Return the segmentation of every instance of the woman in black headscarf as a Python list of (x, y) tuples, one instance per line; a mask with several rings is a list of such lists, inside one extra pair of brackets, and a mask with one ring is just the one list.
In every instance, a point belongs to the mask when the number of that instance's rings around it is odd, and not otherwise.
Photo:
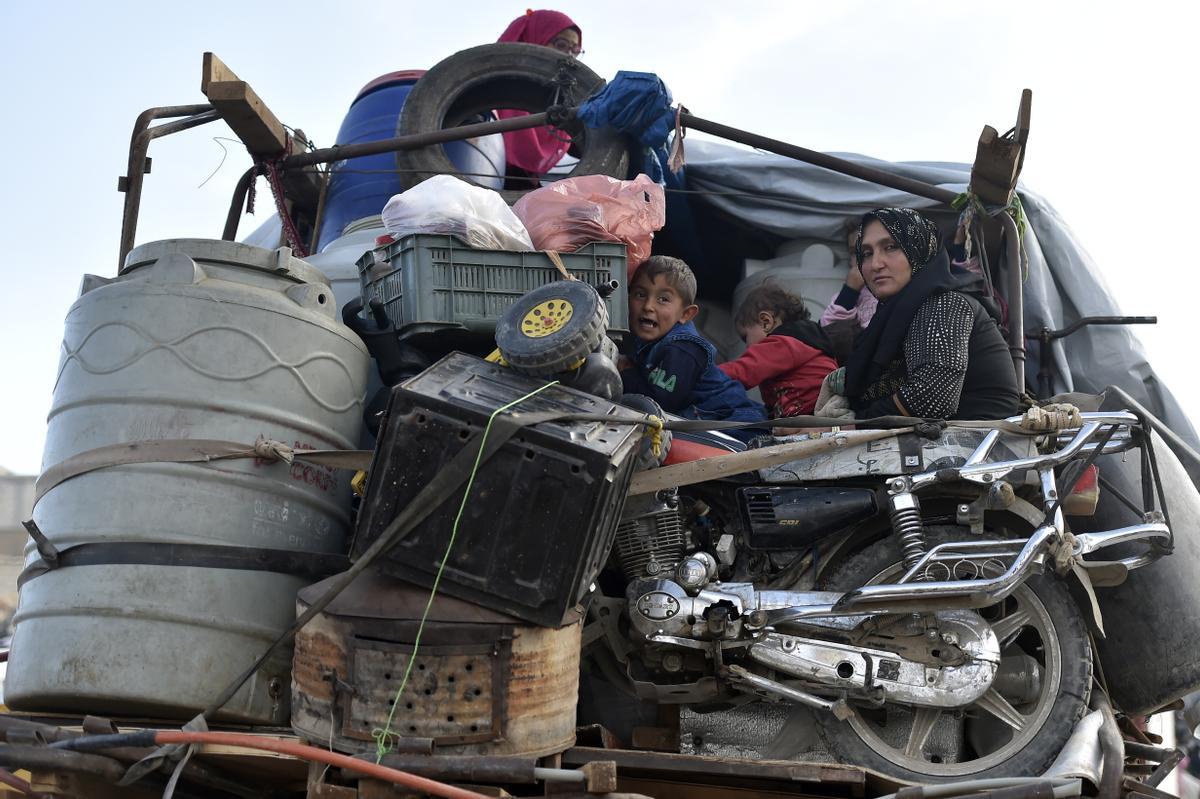
[(991, 313), (980, 303), (980, 276), (952, 267), (935, 224), (914, 210), (902, 208), (880, 208), (863, 215), (856, 246), (858, 265), (868, 288), (880, 304), (868, 327), (858, 337), (846, 367), (845, 394), (857, 419), (889, 415), (949, 419), (997, 419), (1018, 414), (1019, 391), (1008, 347)]

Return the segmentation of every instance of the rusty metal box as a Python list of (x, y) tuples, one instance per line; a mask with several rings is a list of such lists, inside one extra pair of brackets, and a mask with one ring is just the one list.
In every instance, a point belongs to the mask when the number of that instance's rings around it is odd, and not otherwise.
[[(606, 421), (553, 421), (534, 424), (519, 430), (476, 474), (438, 590), (542, 626), (558, 627), (587, 592), (609, 553), (631, 476), (641, 427), (631, 422), (642, 414), (603, 399), (562, 386), (553, 386), (514, 407), (512, 411), (599, 415)], [(545, 384), (470, 355), (453, 353), (411, 380), (394, 389), (377, 444), (364, 501), (360, 510), (352, 557), (361, 556), (405, 505), (466, 446), (476, 452), (481, 434), (493, 412)], [(380, 559), (384, 573), (430, 587), (446, 552), (463, 494), (459, 489)]]

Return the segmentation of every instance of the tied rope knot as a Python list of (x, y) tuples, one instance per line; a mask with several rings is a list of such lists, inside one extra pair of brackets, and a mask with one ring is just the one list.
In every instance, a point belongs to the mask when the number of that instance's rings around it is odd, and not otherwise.
[(651, 452), (656, 459), (661, 458), (662, 452), (662, 435), (664, 428), (664, 423), (663, 419), (650, 413), (647, 417), (647, 423), (646, 430), (644, 435), (648, 437), (650, 441)]
[(399, 740), (399, 736), (386, 729), (377, 727), (373, 729), (371, 734), (376, 746), (377, 763), (381, 762), (383, 757), (391, 750), (395, 743)]
[(1052, 556), (1057, 573), (1064, 574), (1076, 563), (1075, 551), (1077, 544), (1077, 539), (1072, 533), (1068, 531), (1060, 542), (1052, 550)]
[(268, 439), (260, 434), (253, 445), (255, 456), (265, 460), (276, 461), (282, 461), (290, 465), (294, 462), (295, 455), (292, 447), (280, 441)]
[(1083, 423), (1081, 412), (1077, 407), (1068, 403), (1054, 403), (1043, 406), (1034, 406), (1026, 410), (1020, 421), (1020, 426), (1025, 429), (1037, 432), (1047, 432), (1080, 427)]
[(674, 130), (675, 134), (668, 155), (667, 167), (673, 173), (678, 173), (685, 164), (684, 139), (686, 132), (681, 123), (681, 115), (689, 111), (681, 104), (677, 104), (674, 115)]

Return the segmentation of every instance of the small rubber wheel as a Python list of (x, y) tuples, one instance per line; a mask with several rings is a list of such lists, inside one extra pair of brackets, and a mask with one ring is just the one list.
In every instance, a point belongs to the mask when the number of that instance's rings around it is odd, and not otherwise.
[[(605, 81), (582, 63), (551, 48), (519, 43), (495, 43), (475, 47), (453, 54), (429, 69), (408, 93), (398, 123), (398, 137), (460, 126), (500, 107), (541, 113), (553, 105), (577, 106), (605, 85)], [(629, 161), (629, 142), (612, 128), (590, 129), (573, 120), (563, 127), (579, 152), (580, 162), (564, 177), (598, 174), (625, 179)], [(440, 144), (396, 152), (396, 160), (403, 187), (409, 188), (436, 174), (454, 174), (472, 183), (473, 177), (459, 173)], [(501, 195), (511, 205), (528, 190), (502, 190)]]
[(495, 335), (497, 347), (512, 369), (533, 376), (546, 376), (578, 368), (585, 357), (599, 346), (608, 324), (608, 313), (604, 302), (592, 286), (580, 281), (557, 281), (526, 293), (507, 309), (497, 322)]

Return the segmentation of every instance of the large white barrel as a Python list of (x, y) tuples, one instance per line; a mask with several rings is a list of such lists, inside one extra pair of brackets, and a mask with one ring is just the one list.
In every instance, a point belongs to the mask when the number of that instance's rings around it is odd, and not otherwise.
[[(309, 553), (343, 553), (348, 531), (351, 494), (346, 473), (303, 464), (240, 459), (198, 463), (162, 462), (109, 466), (63, 481), (39, 499), (33, 519), (58, 550), (91, 543), (91, 563), (55, 569), (28, 580), (22, 585), (4, 699), (12, 708), (187, 718), (210, 702), (294, 620), (295, 592), (311, 580), (280, 572), (278, 562), (223, 569), (198, 565), (194, 554), (179, 557), (169, 544), (213, 545)], [(80, 296), (68, 314), (43, 459), (43, 472), (79, 454), (113, 445), (146, 440), (216, 440), (252, 444), (261, 436), (301, 449), (353, 448), (359, 439), (368, 357), (359, 339), (336, 319), (336, 307), (327, 278), (285, 249), (268, 250), (225, 241), (170, 240), (146, 244), (131, 252), (118, 279), (85, 276)], [(290, 651), (267, 663), (226, 706), (225, 717), (282, 724), (287, 719)], [(39, 560), (31, 542), (26, 563)]]

